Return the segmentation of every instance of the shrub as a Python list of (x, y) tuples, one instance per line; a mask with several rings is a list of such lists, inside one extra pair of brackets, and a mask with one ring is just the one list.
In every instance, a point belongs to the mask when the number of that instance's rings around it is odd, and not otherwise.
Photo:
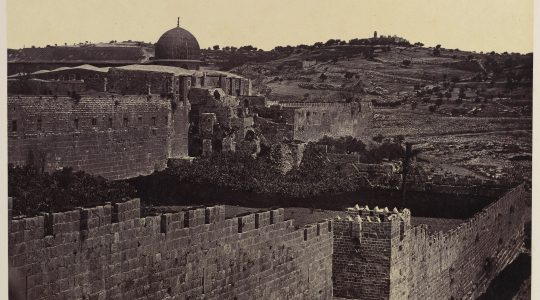
[(402, 158), (404, 154), (404, 150), (399, 141), (395, 142), (386, 142), (382, 143), (379, 147), (375, 147), (366, 152), (366, 153), (362, 159), (363, 162), (372, 163), (381, 163), (384, 159), (393, 160), (398, 160)]
[(377, 134), (379, 135), (373, 137), (373, 139), (372, 137), (373, 141), (380, 143), (381, 143), (384, 138), (381, 134)]
[(354, 75), (354, 73), (346, 71), (344, 77), (347, 79), (351, 79)]
[(440, 44), (436, 46), (433, 51), (433, 55), (436, 56), (440, 56), (440, 50), (441, 46)]
[(108, 181), (102, 177), (90, 175), (81, 171), (74, 172), (71, 168), (65, 168), (61, 170), (52, 172), (51, 174), (42, 172), (40, 170), (30, 166), (20, 167), (14, 167), (11, 163), (8, 167), (8, 196), (16, 198), (13, 204), (13, 211), (14, 215), (20, 215), (33, 216), (43, 212), (57, 212), (61, 211), (72, 210), (76, 207), (85, 206), (93, 206), (102, 205), (106, 202), (121, 202), (135, 196), (135, 189), (127, 183)]
[(327, 136), (322, 137), (316, 144), (328, 146), (330, 152), (337, 153), (356, 153), (365, 151), (365, 144), (360, 140), (358, 140), (349, 136), (347, 137), (332, 138)]

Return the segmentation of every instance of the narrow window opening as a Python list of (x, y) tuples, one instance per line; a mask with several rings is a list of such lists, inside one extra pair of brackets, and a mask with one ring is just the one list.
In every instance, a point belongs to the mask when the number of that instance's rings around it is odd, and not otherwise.
[(12, 120), (12, 122), (11, 126), (12, 132), (16, 132), (18, 130), (17, 127), (17, 120)]
[(75, 130), (78, 130), (79, 128), (79, 119), (75, 118), (77, 119), (74, 119), (74, 126)]
[(37, 121), (37, 130), (40, 131), (42, 130), (42, 121), (43, 120), (39, 119)]

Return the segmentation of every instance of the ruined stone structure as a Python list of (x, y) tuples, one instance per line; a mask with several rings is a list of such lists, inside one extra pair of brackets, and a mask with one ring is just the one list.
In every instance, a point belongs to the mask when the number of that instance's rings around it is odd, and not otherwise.
[[(239, 106), (238, 96), (248, 96), (252, 90), (250, 80), (226, 72), (189, 70), (177, 67), (152, 65), (130, 65), (121, 67), (101, 68), (84, 66), (37, 72), (27, 76), (14, 76), (10, 81), (8, 91), (11, 96), (8, 103), (11, 128), (9, 140), (10, 162), (19, 165), (35, 161), (34, 156), (40, 154), (43, 169), (47, 171), (62, 167), (72, 167), (112, 179), (125, 179), (163, 169), (170, 158), (183, 158), (194, 154), (188, 150), (188, 144), (199, 137), (196, 129), (202, 126), (199, 122), (202, 114), (213, 113), (218, 117), (212, 126), (206, 144), (217, 143), (213, 149), (235, 151), (237, 145), (242, 144), (253, 123), (252, 117)], [(30, 97), (21, 95), (45, 95)], [(213, 147), (207, 147), (210, 154)], [(78, 122), (79, 130), (73, 123)], [(128, 113), (123, 107), (129, 107)]]
[(489, 283), (495, 276), (515, 259), (520, 252), (524, 239), (524, 217), (526, 210), (527, 189), (523, 185), (514, 189), (457, 227), (445, 233), (429, 234), (424, 226), (412, 227), (410, 221), (410, 211), (406, 209), (400, 211), (365, 207), (348, 208), (349, 217), (334, 221), (334, 249), (333, 262), (334, 296), (354, 299), (474, 299), (486, 290)]
[[(170, 130), (168, 143), (173, 146), (167, 150), (171, 158), (206, 155), (222, 151), (236, 151), (256, 157), (261, 150), (261, 143), (268, 147), (284, 142), (300, 141), (304, 142), (315, 141), (325, 136), (365, 136), (373, 115), (370, 103), (283, 103), (276, 107), (269, 107), (268, 102), (263, 96), (251, 96), (251, 80), (230, 73), (212, 70), (200, 70), (200, 49), (196, 38), (188, 31), (178, 25), (164, 33), (155, 45), (155, 58), (144, 43), (131, 42), (81, 45), (75, 47), (59, 46), (37, 49), (24, 49), (10, 52), (9, 64), (12, 71), (8, 81), (8, 94), (13, 95), (50, 95), (54, 97), (69, 96), (74, 99), (92, 97), (96, 93), (105, 93), (115, 95), (146, 95), (150, 100), (158, 97), (166, 102), (171, 101), (171, 111), (176, 113), (176, 106), (185, 107), (171, 119), (171, 129), (176, 129), (176, 134)], [(68, 160), (67, 164), (93, 173), (94, 169), (86, 167), (94, 162), (85, 158), (83, 164), (78, 159)], [(185, 138), (185, 125), (187, 121), (189, 139)], [(58, 167), (63, 166), (63, 159), (56, 159), (61, 162), (54, 165)], [(43, 68), (35, 72), (36, 66)], [(187, 147), (188, 151), (178, 150)], [(116, 175), (110, 178), (123, 178)], [(270, 118), (266, 117), (269, 110)], [(91, 112), (100, 115), (98, 111)], [(148, 155), (144, 152), (138, 155)]]
[[(369, 134), (369, 130), (373, 119), (373, 109), (370, 102), (352, 103), (295, 103), (285, 102), (269, 108), (258, 108), (257, 112), (262, 117), (278, 124), (287, 124), (292, 126), (292, 139), (306, 142), (313, 141), (317, 141), (325, 136), (334, 137), (352, 136), (353, 137), (364, 137)], [(267, 121), (264, 125), (268, 126)]]
[(279, 209), (226, 219), (223, 205), (152, 216), (141, 217), (139, 199), (123, 202), (59, 213), (46, 214), (31, 218), (15, 218), (9, 220), (9, 263), (11, 276), (17, 276), (27, 299), (228, 299), (332, 299), (332, 222), (325, 221), (298, 229), (294, 227), (291, 220), (285, 222), (283, 209)]
[(64, 167), (71, 167), (111, 179), (123, 179), (149, 174), (156, 170), (165, 169), (168, 158), (179, 158), (187, 155), (188, 113), (190, 108), (178, 102), (173, 110), (170, 101), (162, 101), (159, 97), (151, 98), (147, 96), (124, 96), (103, 94), (105, 95), (84, 96), (79, 99), (68, 97), (38, 96), (8, 96), (8, 154), (9, 162), (18, 165), (33, 165), (44, 171), (49, 171)]
[[(227, 94), (226, 91), (232, 91), (232, 88), (224, 91), (220, 88), (192, 88), (189, 93), (191, 107), (190, 120), (192, 127), (190, 145), (190, 154), (198, 155), (201, 150), (203, 155), (208, 155), (213, 152), (245, 150), (250, 154), (256, 154), (259, 152), (246, 149), (251, 148), (250, 144), (254, 143), (255, 150), (258, 146), (258, 139), (253, 128), (253, 117), (248, 111), (241, 106), (238, 97)], [(238, 79), (239, 93), (249, 93), (249, 81), (245, 81)], [(208, 83), (208, 76), (204, 79)]]
[(273, 167), (281, 173), (284, 174), (296, 167), (299, 167), (302, 161), (303, 156), (306, 145), (306, 143), (300, 142), (285, 142), (276, 144), (271, 146), (270, 153), (270, 160), (272, 163)]

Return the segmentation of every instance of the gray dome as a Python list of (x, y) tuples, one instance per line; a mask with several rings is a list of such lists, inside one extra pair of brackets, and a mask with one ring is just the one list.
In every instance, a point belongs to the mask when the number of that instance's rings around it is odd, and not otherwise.
[(197, 40), (190, 32), (180, 27), (176, 27), (166, 32), (161, 36), (156, 44), (155, 51), (155, 59), (170, 60), (200, 60), (200, 48)]

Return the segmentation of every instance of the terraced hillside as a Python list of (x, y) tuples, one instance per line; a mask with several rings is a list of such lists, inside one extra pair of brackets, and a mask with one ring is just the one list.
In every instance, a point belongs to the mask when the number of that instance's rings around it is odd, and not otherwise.
[(368, 141), (375, 136), (389, 137), (401, 135), (415, 144), (421, 153), (418, 163), (435, 172), (465, 175), (482, 178), (519, 180), (530, 178), (531, 166), (532, 116), (532, 55), (464, 52), (454, 49), (395, 46), (375, 47), (374, 56), (366, 55), (365, 48), (348, 45), (307, 49), (297, 48), (284, 58), (262, 63), (247, 63), (232, 70), (252, 79), (255, 92), (267, 95), (269, 100), (323, 102), (373, 101), (375, 109), (375, 117)]

